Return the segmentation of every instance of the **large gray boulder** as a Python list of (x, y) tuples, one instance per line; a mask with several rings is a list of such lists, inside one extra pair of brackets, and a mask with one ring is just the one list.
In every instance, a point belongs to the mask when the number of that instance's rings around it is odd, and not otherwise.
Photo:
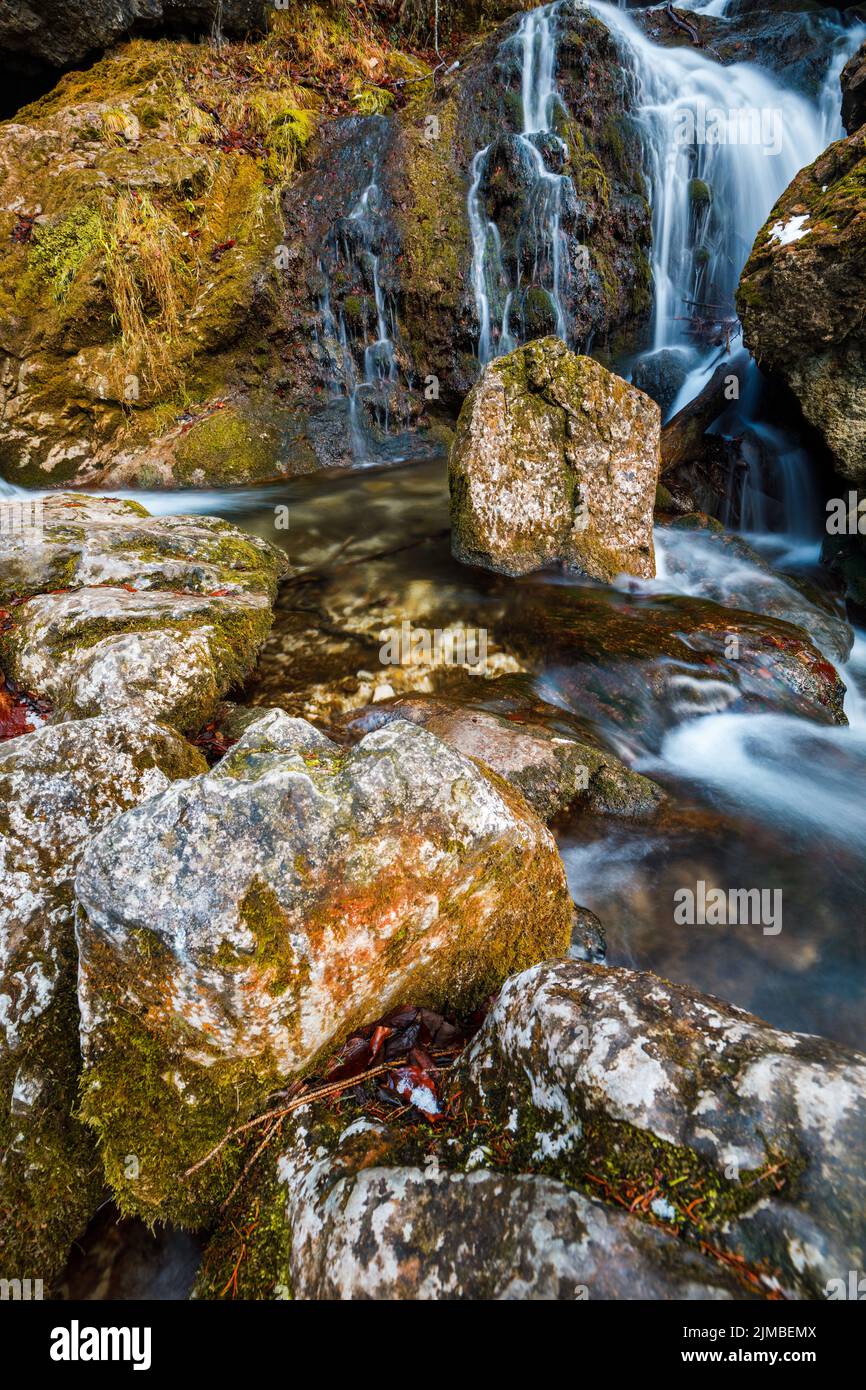
[[(693, 1299), (722, 1300), (745, 1296), (728, 1272), (669, 1235), (544, 1177), (488, 1171), (449, 1172), (434, 1162), (424, 1167), (370, 1167), (346, 1174), (335, 1156), (319, 1145), (317, 1133), (302, 1126), (278, 1162), (287, 1231), (291, 1232), (289, 1275), (293, 1297), (308, 1299), (498, 1300)], [(353, 1130), (369, 1148), (375, 1145), (377, 1127), (357, 1122)]]
[[(185, 1182), (183, 1174), (237, 1123), (260, 1108), (271, 1091), (320, 1064), (349, 1032), (402, 1002), (471, 1009), (512, 972), (546, 957), (564, 955), (570, 939), (571, 905), (554, 839), (514, 789), (414, 724), (400, 721), (369, 735), (347, 752), (308, 724), (276, 710), (255, 722), (211, 773), (176, 785), (118, 819), (90, 843), (77, 872), (79, 983), (84, 1058), (83, 1113), (98, 1134), (109, 1179), (123, 1209), (201, 1225), (224, 1195), (239, 1156), (232, 1148)], [(129, 1182), (125, 1157), (137, 1154), (136, 1177)]]
[(515, 1165), (531, 1164), (613, 1197), (636, 1188), (641, 1211), (759, 1268), (792, 1296), (820, 1297), (851, 1269), (862, 1269), (866, 1243), (866, 1181), (860, 1160), (866, 1138), (866, 1057), (817, 1037), (782, 1032), (730, 1005), (648, 974), (570, 962), (538, 966), (508, 981), (466, 1059), (464, 1087), (468, 1105), (483, 1103), (495, 1114), (505, 1113), (516, 1142)]
[(652, 529), (659, 461), (660, 410), (654, 401), (590, 358), (574, 355), (558, 338), (544, 338), (491, 362), (461, 408), (450, 459), (452, 550), (458, 560), (517, 576), (558, 561), (605, 582), (621, 572), (647, 577), (655, 574)]
[(130, 806), (164, 791), (175, 778), (191, 776), (205, 769), (204, 757), (170, 729), (136, 716), (133, 720), (101, 718), (46, 727), (0, 745), (0, 1209), (0, 1268), (10, 1277), (37, 1277), (50, 1284), (65, 1259), (71, 1242), (83, 1229), (104, 1189), (101, 1168), (91, 1136), (74, 1117), (79, 1061), (72, 880), (87, 840)]

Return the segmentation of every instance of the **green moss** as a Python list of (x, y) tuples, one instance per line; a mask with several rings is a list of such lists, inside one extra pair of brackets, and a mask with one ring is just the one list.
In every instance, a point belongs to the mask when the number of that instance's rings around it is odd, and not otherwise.
[(276, 1156), (272, 1150), (265, 1154), (221, 1220), (216, 1232), (207, 1246), (193, 1296), (199, 1299), (283, 1300), (291, 1297), (290, 1255), (291, 1251), (291, 1231), (286, 1220), (286, 1194), (278, 1176)]
[(175, 448), (174, 465), (174, 479), (180, 485), (205, 480), (212, 485), (229, 485), (273, 476), (278, 470), (274, 445), (264, 432), (257, 432), (251, 424), (229, 407), (208, 415), (185, 434)]
[(242, 923), (252, 934), (256, 942), (255, 961), (260, 970), (266, 974), (266, 989), (275, 997), (283, 995), (291, 987), (299, 998), (310, 981), (310, 961), (305, 958), (298, 959), (291, 940), (289, 920), (275, 893), (266, 883), (253, 879), (240, 905), (239, 913)]
[(93, 205), (73, 209), (55, 222), (44, 224), (37, 229), (30, 251), (30, 264), (37, 274), (49, 283), (54, 300), (61, 301), (66, 296), (76, 276), (87, 261), (94, 262), (105, 253), (106, 229), (102, 213)]
[[(59, 938), (59, 974), (53, 1003), (26, 1028), (26, 1046), (0, 1059), (0, 1268), (5, 1278), (42, 1278), (47, 1293), (64, 1268), (72, 1242), (81, 1235), (104, 1193), (104, 1181), (94, 1139), (74, 1115), (80, 1064), (75, 976), (75, 954), (71, 927)], [(20, 1067), (42, 1085), (29, 1111), (19, 1115), (12, 1111), (12, 1089)], [(43, 962), (44, 969), (54, 971), (54, 962)]]
[(695, 178), (689, 181), (688, 190), (688, 196), (693, 207), (698, 208), (708, 207), (712, 200), (712, 193), (710, 187), (705, 181)]
[[(276, 1084), (276, 1073), (265, 1059), (215, 1060), (206, 1068), (187, 1061), (185, 1031), (176, 1019), (162, 1019), (157, 1032), (129, 1013), (118, 1011), (111, 1021), (111, 1037), (96, 1039), (97, 1056), (81, 1078), (80, 1116), (97, 1137), (105, 1173), (121, 1213), (142, 1216), (146, 1221), (169, 1220), (194, 1229), (206, 1225), (226, 1198), (242, 1167), (244, 1147), (239, 1141), (225, 1146), (218, 1156), (188, 1178), (185, 1171), (211, 1151), (231, 1129), (257, 1111)], [(157, 977), (161, 942), (142, 964), (142, 974)], [(110, 972), (113, 963), (106, 957), (105, 969)]]

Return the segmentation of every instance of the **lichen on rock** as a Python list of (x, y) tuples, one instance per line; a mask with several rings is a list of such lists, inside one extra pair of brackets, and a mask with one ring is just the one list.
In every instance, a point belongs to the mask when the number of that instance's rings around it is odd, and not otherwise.
[(96, 1144), (76, 1116), (79, 1057), (72, 882), (78, 861), (88, 839), (124, 810), (166, 788), (172, 780), (194, 775), (205, 768), (203, 757), (171, 729), (137, 718), (98, 718), (46, 727), (0, 746), (0, 1210), (0, 1259), (6, 1277), (38, 1277), (50, 1286), (105, 1190)]
[(660, 412), (655, 402), (589, 358), (575, 355), (557, 338), (545, 338), (492, 362), (463, 404), (451, 453), (449, 470), (453, 551), (456, 558), (514, 576), (560, 562), (596, 579), (609, 580), (621, 572), (652, 577), (655, 571), (651, 520), (659, 467)]
[[(512, 788), (413, 724), (399, 722), (369, 735), (347, 752), (305, 722), (275, 711), (253, 724), (212, 772), (174, 787), (124, 816), (91, 842), (77, 875), (85, 1117), (98, 1133), (108, 1176), (123, 1210), (199, 1223), (231, 1179), (237, 1151), (230, 1147), (187, 1181), (183, 1175), (235, 1124), (262, 1106), (271, 1090), (321, 1063), (348, 1031), (403, 1000), (468, 1010), (520, 965), (566, 951), (572, 922), (564, 872), (551, 836)], [(138, 1153), (138, 1177), (127, 1182), (123, 1156)]]

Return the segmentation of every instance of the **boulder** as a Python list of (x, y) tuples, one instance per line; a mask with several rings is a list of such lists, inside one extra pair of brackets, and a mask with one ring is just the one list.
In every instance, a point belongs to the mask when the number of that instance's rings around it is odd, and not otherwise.
[[(236, 1176), (239, 1154), (232, 1145), (186, 1180), (183, 1173), (288, 1080), (315, 1069), (352, 1029), (403, 1001), (470, 1010), (512, 971), (541, 958), (564, 954), (571, 935), (571, 905), (554, 840), (510, 786), (413, 723), (397, 722), (368, 735), (346, 752), (310, 725), (276, 710), (252, 725), (211, 773), (175, 786), (118, 819), (90, 844), (77, 873), (80, 1002), (85, 1063), (81, 1110), (99, 1137), (106, 1169), (121, 1209), (201, 1225)], [(128, 1180), (124, 1159), (137, 1155), (136, 1180)]]
[(102, 1196), (104, 1182), (93, 1138), (75, 1116), (79, 1062), (72, 880), (88, 839), (130, 806), (164, 791), (174, 779), (195, 775), (206, 768), (202, 756), (172, 730), (138, 717), (132, 719), (98, 718), (46, 727), (0, 746), (0, 1210), (0, 1266), (7, 1277), (39, 1277), (49, 1286), (63, 1265), (71, 1242), (80, 1234)]
[(462, 561), (516, 576), (559, 562), (605, 582), (621, 571), (650, 578), (654, 573), (652, 518), (659, 463), (659, 406), (590, 358), (575, 355), (557, 338), (544, 338), (491, 363), (463, 404), (451, 453), (449, 470), (453, 554)]
[(507, 982), (466, 1058), (462, 1083), (468, 1106), (486, 1105), (492, 1115), (510, 1114), (505, 1128), (516, 1137), (510, 1166), (538, 1165), (546, 1172), (616, 1199), (632, 1184), (644, 1194), (653, 1189), (652, 1205), (642, 1199), (639, 1208), (692, 1238), (746, 1260), (792, 1297), (824, 1297), (832, 1281), (864, 1266), (866, 1185), (859, 1158), (866, 1135), (866, 1056), (816, 1037), (782, 1032), (735, 1007), (649, 974), (569, 962), (538, 966)]
[(850, 310), (866, 298), (866, 207), (863, 190), (866, 173), (866, 150), (861, 136), (857, 133), (830, 146), (815, 162), (800, 172), (777, 203), (756, 240), (740, 282), (736, 301), (747, 344), (761, 367), (792, 390), (807, 421), (818, 430), (844, 478), (854, 482), (866, 479), (866, 330), (861, 317)]
[(75, 590), (100, 586), (121, 586), (138, 591), (178, 591), (201, 595), (263, 595), (273, 601), (279, 580), (289, 571), (288, 559), (282, 551), (223, 520), (205, 516), (151, 516), (141, 504), (125, 499), (63, 493), (24, 503), (19, 526), (0, 530), (0, 603), (54, 590)]
[(184, 730), (197, 728), (210, 716), (218, 700), (247, 675), (270, 628), (277, 581), (289, 566), (282, 552), (216, 518), (151, 517), (138, 504), (112, 499), (61, 496), (45, 500), (30, 532), (6, 532), (0, 539), (0, 598), (11, 603), (0, 636), (0, 658), (17, 683), (53, 704), (55, 718), (85, 718), (135, 707), (146, 716), (164, 720)]
[(158, 592), (131, 593), (124, 589), (105, 586), (37, 596), (16, 607), (11, 621), (0, 638), (0, 659), (18, 684), (51, 702), (56, 719), (79, 719), (103, 713), (121, 713), (131, 708), (186, 730), (195, 730), (205, 722), (221, 697), (249, 671), (271, 625), (271, 609), (262, 596), (207, 598)]
[[(503, 715), (436, 696), (410, 695), (357, 711), (342, 720), (341, 727), (356, 735), (402, 719), (417, 723), (459, 751), (492, 769), (518, 789), (544, 822), (571, 808), (580, 807), (591, 813), (640, 819), (653, 816), (663, 797), (661, 789), (649, 779), (630, 771), (617, 757), (533, 720), (531, 706), (523, 718), (518, 711)], [(551, 708), (551, 714), (557, 714), (565, 725), (568, 717)]]
[[(280, 1154), (270, 1183), (256, 1178), (250, 1197), (267, 1216), (256, 1222), (242, 1276), (244, 1297), (331, 1300), (456, 1300), (729, 1299), (745, 1295), (729, 1272), (660, 1229), (655, 1229), (545, 1177), (485, 1171), (447, 1171), (433, 1158), (424, 1167), (389, 1165), (387, 1128), (360, 1119), (335, 1135), (332, 1128), (304, 1120)], [(232, 1269), (233, 1232), (226, 1221), (206, 1253), (198, 1296), (219, 1296)]]

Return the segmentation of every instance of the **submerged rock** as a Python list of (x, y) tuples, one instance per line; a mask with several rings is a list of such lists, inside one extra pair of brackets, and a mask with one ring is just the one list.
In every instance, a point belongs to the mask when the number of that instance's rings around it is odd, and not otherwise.
[(866, 478), (866, 330), (861, 316), (850, 310), (866, 298), (866, 201), (863, 190), (866, 173), (866, 148), (859, 132), (830, 146), (815, 162), (800, 172), (776, 204), (756, 240), (737, 292), (737, 307), (743, 324), (745, 341), (762, 368), (786, 384), (797, 398), (807, 420), (820, 432), (843, 477), (855, 482)]
[(137, 716), (133, 719), (100, 718), (46, 727), (0, 747), (0, 1203), (5, 1215), (0, 1227), (0, 1263), (7, 1277), (39, 1277), (50, 1285), (98, 1202), (105, 1184), (92, 1137), (75, 1117), (79, 1060), (72, 883), (79, 858), (89, 838), (129, 807), (166, 789), (171, 781), (204, 771), (204, 758), (173, 731)]
[(815, 1037), (782, 1032), (728, 1004), (648, 974), (570, 962), (538, 966), (507, 983), (467, 1056), (463, 1083), (468, 1105), (485, 1104), (492, 1114), (513, 1113), (521, 1146), (512, 1163), (536, 1159), (549, 1172), (579, 1183), (600, 1172), (610, 1192), (625, 1179), (653, 1181), (670, 1211), (665, 1220), (760, 1267), (793, 1296), (823, 1297), (830, 1281), (862, 1267), (866, 1234), (863, 1217), (866, 1186), (859, 1159), (866, 1133), (866, 1056)]
[(450, 477), (453, 551), (457, 559), (516, 576), (559, 561), (596, 579), (609, 580), (622, 571), (650, 578), (654, 573), (652, 518), (659, 463), (659, 408), (653, 401), (589, 358), (576, 356), (559, 339), (546, 337), (491, 363), (463, 405), (450, 456)]
[[(211, 773), (176, 786), (123, 816), (91, 843), (77, 874), (85, 1117), (98, 1133), (107, 1171), (121, 1210), (200, 1224), (236, 1174), (238, 1155), (231, 1148), (186, 1181), (182, 1175), (286, 1080), (312, 1070), (351, 1030), (401, 1001), (470, 1009), (516, 968), (567, 949), (572, 914), (563, 871), (552, 837), (510, 787), (416, 725), (400, 721), (369, 735), (347, 753), (305, 722), (275, 711), (252, 725)], [(125, 1155), (139, 1156), (135, 1180), (127, 1179)]]
[[(389, 700), (368, 709), (357, 711), (341, 721), (341, 726), (356, 735), (404, 719), (421, 725), (448, 744), (489, 767), (516, 787), (545, 822), (573, 806), (585, 807), (590, 813), (640, 819), (652, 816), (664, 796), (660, 788), (649, 779), (630, 771), (618, 758), (576, 738), (568, 737), (545, 725), (533, 722), (531, 706), (523, 717), (515, 710), (506, 716), (441, 697), (419, 695)], [(551, 709), (566, 723), (568, 718)]]

